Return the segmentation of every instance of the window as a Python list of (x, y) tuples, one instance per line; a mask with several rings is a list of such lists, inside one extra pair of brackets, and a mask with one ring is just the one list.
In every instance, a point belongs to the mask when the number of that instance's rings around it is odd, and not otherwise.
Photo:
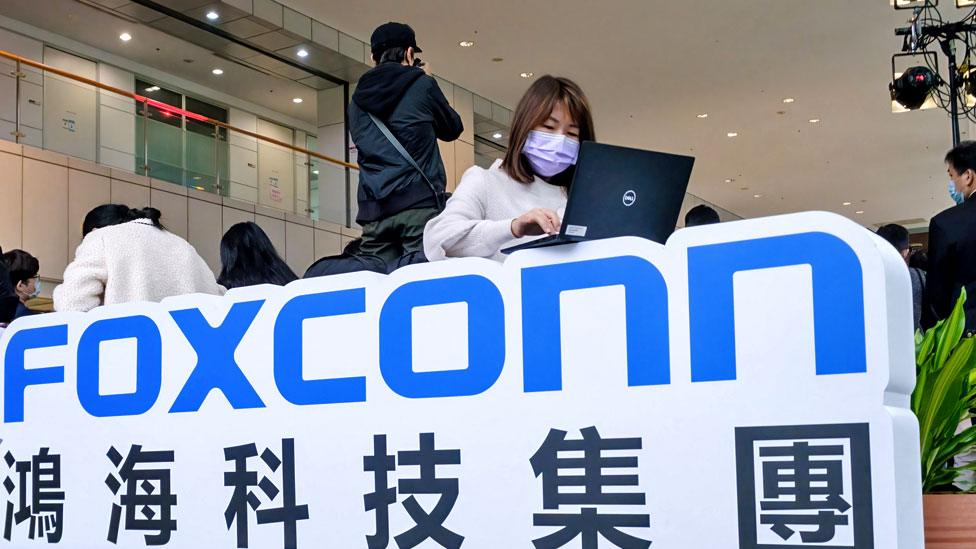
[(227, 195), (229, 166), (226, 129), (218, 127), (203, 120), (183, 114), (188, 112), (221, 122), (226, 122), (228, 114), (225, 109), (142, 80), (136, 80), (136, 92), (159, 104), (153, 105), (140, 104), (136, 124), (136, 141), (137, 169), (154, 178), (223, 195)]

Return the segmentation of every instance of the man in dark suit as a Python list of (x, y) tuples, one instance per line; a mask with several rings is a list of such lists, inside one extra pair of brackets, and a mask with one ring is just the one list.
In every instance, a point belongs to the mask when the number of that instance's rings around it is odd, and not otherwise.
[(950, 314), (962, 287), (967, 290), (966, 315), (966, 331), (976, 330), (976, 196), (976, 141), (965, 141), (950, 150), (945, 158), (948, 173), (951, 180), (950, 194), (958, 204), (931, 218), (929, 230), (929, 269), (927, 279), (926, 295), (928, 306), (923, 309), (922, 327), (930, 327)]

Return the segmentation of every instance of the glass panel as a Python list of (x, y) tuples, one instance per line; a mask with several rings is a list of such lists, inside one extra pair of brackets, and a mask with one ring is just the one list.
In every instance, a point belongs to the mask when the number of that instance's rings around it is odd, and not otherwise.
[[(208, 122), (197, 119), (192, 116), (186, 116), (186, 165), (188, 186), (226, 196), (228, 188), (226, 181), (229, 169), (229, 158), (227, 148), (227, 131)], [(191, 97), (186, 97), (186, 110), (191, 113), (222, 122), (227, 122), (227, 110)], [(223, 182), (218, 183), (218, 176)]]
[[(151, 113), (148, 123), (148, 144), (149, 156), (148, 161), (149, 175), (154, 178), (178, 184), (184, 184), (182, 158), (182, 129), (168, 122), (153, 120)], [(137, 123), (143, 123), (141, 117)]]
[[(183, 145), (182, 116), (169, 110), (141, 103), (138, 108), (136, 123), (136, 169), (143, 174), (148, 166), (148, 176), (161, 180), (184, 185), (183, 168)], [(178, 108), (182, 106), (182, 96), (178, 93), (148, 82), (136, 80), (136, 93), (158, 102)], [(148, 129), (144, 127), (148, 120)]]
[[(314, 157), (308, 157), (309, 164), (308, 185), (308, 203), (307, 207), (309, 216), (314, 220), (319, 220), (319, 196), (318, 192), (319, 184), (319, 177), (321, 173), (320, 161)], [(318, 151), (317, 138), (309, 134), (306, 138), (306, 148), (311, 151)]]
[(186, 164), (187, 186), (217, 194), (216, 167), (216, 159), (217, 151), (214, 138), (194, 131), (189, 131), (189, 127), (186, 136)]

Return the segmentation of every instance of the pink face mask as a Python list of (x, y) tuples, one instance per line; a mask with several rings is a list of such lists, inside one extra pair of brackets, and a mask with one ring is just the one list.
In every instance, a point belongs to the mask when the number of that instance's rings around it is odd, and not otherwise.
[(544, 177), (550, 177), (564, 171), (576, 163), (580, 145), (577, 140), (562, 134), (557, 134), (536, 130), (530, 131), (522, 152), (537, 175)]

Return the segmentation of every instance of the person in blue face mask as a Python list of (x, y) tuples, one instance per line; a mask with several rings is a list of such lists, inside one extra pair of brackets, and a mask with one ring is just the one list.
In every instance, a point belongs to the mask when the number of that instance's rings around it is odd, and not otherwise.
[(27, 307), (27, 302), (39, 295), (41, 288), (41, 283), (39, 275), (39, 261), (26, 251), (15, 249), (3, 254), (3, 260), (8, 267), (10, 281), (19, 300), (14, 318), (36, 314)]
[(505, 256), (499, 251), (534, 236), (558, 233), (581, 142), (595, 140), (595, 129), (588, 99), (577, 84), (566, 78), (546, 75), (535, 81), (521, 99), (513, 115), (506, 155), (488, 168), (472, 167), (466, 171), (444, 211), (426, 224), (424, 235), (424, 252), (429, 261), (455, 257), (483, 257), (503, 261)]
[(967, 141), (959, 144), (947, 153), (945, 160), (950, 181), (950, 196), (956, 205), (940, 213), (931, 219), (929, 227), (929, 247), (928, 252), (929, 266), (925, 296), (926, 305), (922, 311), (922, 327), (927, 328), (949, 315), (963, 287), (967, 290), (966, 313), (966, 331), (976, 330), (976, 197), (976, 142)]

